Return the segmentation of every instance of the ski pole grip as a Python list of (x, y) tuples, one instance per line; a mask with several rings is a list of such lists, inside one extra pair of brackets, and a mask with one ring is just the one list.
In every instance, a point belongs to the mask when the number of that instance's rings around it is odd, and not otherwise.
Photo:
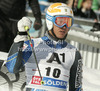
[(29, 29), (29, 28), (30, 27), (26, 26), (24, 27), (27, 32)]

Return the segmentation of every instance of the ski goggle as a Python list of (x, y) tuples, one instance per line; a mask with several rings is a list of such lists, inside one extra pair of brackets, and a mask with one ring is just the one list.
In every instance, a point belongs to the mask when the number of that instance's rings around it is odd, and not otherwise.
[(72, 27), (74, 21), (73, 17), (69, 16), (62, 16), (64, 15), (56, 16), (51, 16), (48, 14), (46, 14), (46, 18), (51, 21), (58, 27), (63, 28), (61, 27), (66, 26), (68, 28)]
[(69, 16), (55, 16), (53, 20), (53, 23), (57, 26), (61, 28), (64, 26), (66, 26), (68, 28), (72, 27), (73, 23), (73, 18)]

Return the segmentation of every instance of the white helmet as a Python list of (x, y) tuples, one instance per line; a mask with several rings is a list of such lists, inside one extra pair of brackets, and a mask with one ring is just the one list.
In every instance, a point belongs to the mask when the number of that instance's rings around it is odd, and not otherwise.
[(47, 10), (46, 15), (46, 23), (48, 30), (51, 30), (53, 27), (52, 17), (60, 15), (69, 16), (71, 16), (73, 19), (73, 13), (72, 9), (65, 4), (63, 3), (55, 3), (51, 5), (50, 5)]

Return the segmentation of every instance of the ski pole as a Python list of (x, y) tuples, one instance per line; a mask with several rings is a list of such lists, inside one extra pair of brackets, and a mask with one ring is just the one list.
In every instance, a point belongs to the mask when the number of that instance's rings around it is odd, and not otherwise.
[(41, 80), (41, 85), (44, 84), (44, 81), (43, 81), (41, 73), (39, 68), (38, 63), (35, 52), (33, 46), (31, 38), (28, 30), (29, 30), (29, 27), (27, 26), (25, 26), (25, 30), (27, 31), (28, 37), (32, 51), (32, 52), (34, 56), (34, 57), (38, 70)]

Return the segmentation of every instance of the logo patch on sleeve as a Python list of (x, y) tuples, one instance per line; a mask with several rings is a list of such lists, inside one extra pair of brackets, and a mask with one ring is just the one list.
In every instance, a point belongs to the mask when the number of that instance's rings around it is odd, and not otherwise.
[(22, 51), (24, 51), (28, 46), (26, 43), (24, 43)]
[(78, 88), (82, 85), (81, 81), (82, 83), (82, 59), (80, 59), (79, 61), (78, 59), (78, 64), (76, 76), (75, 87)]

